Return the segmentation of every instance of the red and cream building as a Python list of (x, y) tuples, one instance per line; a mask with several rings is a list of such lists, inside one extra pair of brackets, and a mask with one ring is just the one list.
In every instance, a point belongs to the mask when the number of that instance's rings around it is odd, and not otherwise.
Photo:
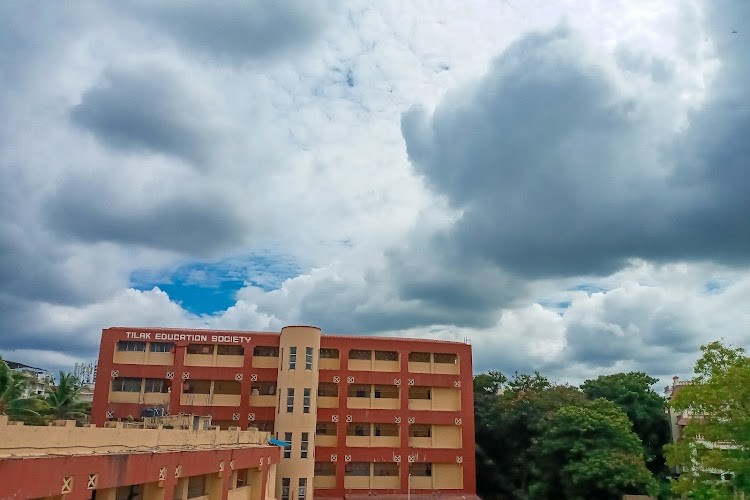
[(283, 450), (276, 476), (276, 495), (279, 499), (350, 498), (360, 495), (401, 495), (439, 492), (444, 496), (475, 497), (475, 472), (471, 348), (469, 344), (443, 341), (322, 334), (317, 327), (289, 326), (278, 332), (253, 332), (116, 327), (103, 330), (92, 414), (94, 423), (101, 426), (108, 420), (138, 418), (146, 408), (163, 408), (166, 412), (208, 415), (221, 427), (256, 427), (292, 444)]

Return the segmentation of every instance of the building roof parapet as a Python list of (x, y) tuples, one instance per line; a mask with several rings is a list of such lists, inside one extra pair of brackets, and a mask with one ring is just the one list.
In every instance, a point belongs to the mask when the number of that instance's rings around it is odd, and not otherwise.
[(135, 453), (142, 452), (147, 453), (201, 449), (261, 447), (268, 446), (269, 433), (253, 428), (245, 431), (237, 429), (224, 430), (214, 427), (204, 430), (156, 428), (144, 428), (143, 424), (116, 422), (107, 427), (96, 427), (92, 426), (76, 427), (74, 421), (58, 421), (52, 426), (28, 426), (8, 421), (8, 416), (0, 416), (0, 457), (34, 457), (54, 455), (78, 455)]

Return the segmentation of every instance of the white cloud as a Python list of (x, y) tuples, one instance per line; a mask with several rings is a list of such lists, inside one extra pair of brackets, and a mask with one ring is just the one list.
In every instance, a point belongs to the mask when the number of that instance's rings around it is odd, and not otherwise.
[[(26, 4), (0, 6), (0, 102), (5, 118), (0, 125), (0, 256), (1, 353), (58, 367), (95, 356), (100, 329), (116, 324), (267, 329), (293, 322), (316, 323), (328, 331), (428, 336), (473, 341), (477, 369), (540, 370), (560, 379), (579, 379), (609, 370), (638, 368), (662, 375), (686, 369), (699, 343), (720, 336), (742, 344), (750, 279), (741, 258), (747, 209), (735, 188), (744, 186), (736, 157), (721, 156), (725, 168), (699, 183), (712, 154), (726, 150), (728, 132), (744, 123), (748, 73), (739, 39), (719, 30), (747, 14), (728, 2), (719, 18), (705, 2), (545, 2), (334, 2), (307, 18), (307, 5), (284, 1), (256, 18), (261, 2), (234, 2), (223, 11), (192, 4), (180, 11), (164, 3), (132, 2), (118, 6), (83, 1), (42, 19)], [(612, 216), (629, 219), (603, 182), (626, 179), (626, 199), (654, 179), (669, 185), (675, 148), (694, 160), (695, 187), (670, 207), (700, 206), (660, 235), (677, 235), (669, 252), (616, 252), (617, 247), (640, 248), (643, 240), (623, 237), (602, 260), (608, 264), (592, 271), (588, 251), (599, 241), (587, 231), (570, 256), (540, 244), (538, 254), (557, 259), (567, 278), (535, 272), (530, 279), (495, 257), (534, 234), (548, 242), (560, 236), (560, 225), (541, 226), (517, 216), (518, 232), (509, 237), (496, 198), (521, 193), (524, 184), (477, 182), (480, 169), (458, 142), (499, 128), (484, 128), (472, 113), (437, 143), (426, 142), (427, 155), (449, 162), (446, 176), (473, 180), (459, 198), (456, 183), (435, 183), (434, 170), (408, 162), (400, 115), (416, 104), (428, 111), (462, 107), (493, 75), (495, 58), (529, 32), (545, 33), (562, 24), (576, 35), (577, 61), (632, 121), (610, 137), (572, 111), (561, 127), (566, 133), (582, 122), (602, 142), (581, 141), (604, 160), (587, 164), (579, 179), (601, 181), (588, 194), (579, 221), (600, 217), (602, 233), (634, 235), (645, 228), (611, 225)], [(277, 291), (245, 286), (232, 308), (213, 316), (192, 315), (161, 290), (130, 290), (131, 272), (159, 273), (196, 260), (217, 262), (257, 253), (294, 260), (302, 274), (284, 281)], [(467, 219), (467, 206), (455, 200), (478, 202), (491, 217), (475, 231), (456, 231)], [(540, 128), (521, 112), (502, 131)], [(591, 294), (567, 290), (589, 282), (607, 291)], [(530, 51), (519, 50), (507, 65), (523, 68)], [(734, 205), (735, 219), (713, 209), (721, 200)], [(708, 234), (697, 247), (679, 239), (699, 234), (702, 226)], [(221, 37), (233, 16), (242, 30)], [(664, 147), (675, 134), (687, 134), (671, 151)], [(439, 121), (423, 119), (422, 130), (434, 133)], [(256, 284), (278, 283), (261, 269)], [(525, 70), (519, 76), (540, 77), (545, 72)], [(552, 207), (550, 196), (541, 196), (537, 205)], [(278, 30), (279, 22), (299, 29)]]

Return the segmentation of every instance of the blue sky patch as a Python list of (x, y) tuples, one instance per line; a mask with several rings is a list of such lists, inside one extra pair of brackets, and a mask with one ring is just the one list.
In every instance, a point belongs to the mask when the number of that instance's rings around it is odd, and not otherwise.
[(582, 291), (588, 293), (588, 295), (595, 293), (607, 292), (609, 289), (593, 283), (581, 283), (583, 284), (576, 285), (572, 287), (567, 289), (567, 291)]
[(222, 311), (235, 304), (237, 291), (246, 286), (254, 286), (267, 291), (278, 289), (285, 280), (300, 275), (300, 268), (292, 257), (266, 254), (251, 254), (246, 256), (233, 257), (214, 262), (188, 262), (171, 269), (143, 269), (133, 272), (130, 277), (131, 287), (140, 290), (149, 290), (156, 286), (168, 294), (170, 299), (180, 304), (186, 310), (195, 314), (211, 314)]
[(708, 281), (704, 285), (704, 293), (712, 295), (720, 294), (725, 291), (727, 284), (727, 280), (713, 279)]

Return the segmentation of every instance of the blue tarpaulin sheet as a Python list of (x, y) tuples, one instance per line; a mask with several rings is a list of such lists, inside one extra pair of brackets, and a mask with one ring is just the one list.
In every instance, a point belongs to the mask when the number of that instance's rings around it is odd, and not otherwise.
[(284, 447), (291, 446), (291, 442), (283, 441), (272, 437), (270, 438), (269, 439), (269, 443), (278, 446)]

